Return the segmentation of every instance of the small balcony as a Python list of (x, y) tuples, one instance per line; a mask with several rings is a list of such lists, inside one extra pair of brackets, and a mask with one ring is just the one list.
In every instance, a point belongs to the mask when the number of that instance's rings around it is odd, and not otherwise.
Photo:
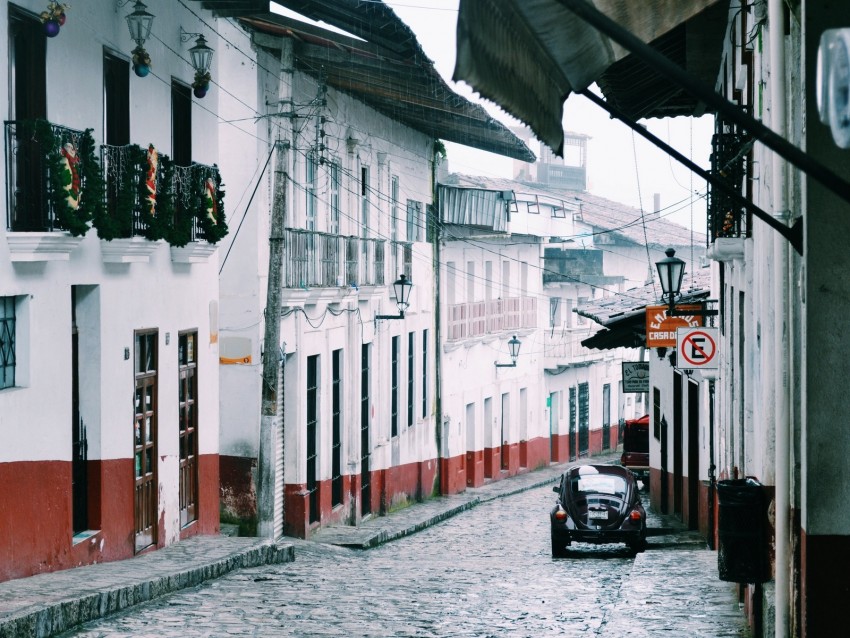
[(510, 298), (448, 305), (447, 340), (452, 341), (481, 337), (485, 335), (521, 329), (537, 328), (537, 299), (533, 297), (516, 297)]
[[(752, 139), (734, 130), (720, 121), (718, 125), (720, 132), (716, 133), (712, 138), (711, 173), (724, 179), (729, 186), (745, 197), (752, 197), (748, 187), (744, 190), (749, 171)], [(708, 235), (711, 241), (734, 239), (743, 239), (751, 236), (752, 222), (751, 213), (737, 203), (724, 191), (709, 184), (708, 194), (707, 213)]]
[(287, 228), (285, 232), (285, 264), (284, 287), (294, 289), (324, 288), (354, 286), (381, 286), (386, 284), (385, 240), (343, 236), (301, 229)]
[[(57, 205), (62, 194), (57, 192), (64, 176), (56, 173), (62, 169), (63, 151), (66, 147), (75, 153), (75, 168), (77, 177), (83, 170), (82, 161), (77, 152), (84, 132), (40, 121), (9, 121), (5, 122), (7, 203), (7, 229), (12, 232), (30, 232), (43, 233), (70, 229), (63, 227)], [(79, 181), (69, 185), (79, 193)]]

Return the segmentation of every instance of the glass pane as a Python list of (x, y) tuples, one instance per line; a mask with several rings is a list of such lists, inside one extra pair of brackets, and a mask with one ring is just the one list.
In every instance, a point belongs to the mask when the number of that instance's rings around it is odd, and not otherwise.
[(188, 435), (188, 443), (187, 456), (194, 456), (195, 444), (195, 435), (194, 431), (190, 431)]
[(194, 353), (195, 347), (195, 336), (195, 334), (187, 335), (187, 363), (193, 363), (195, 360)]
[(146, 442), (152, 442), (152, 427), (151, 429), (152, 422), (152, 418), (147, 416), (145, 420), (146, 436)]
[(187, 401), (194, 401), (195, 397), (195, 391), (194, 374), (190, 370), (189, 372), (187, 380)]
[(187, 457), (187, 447), (186, 443), (187, 443), (185, 436), (181, 436), (179, 440), (180, 442), (180, 459), (184, 461)]
[(135, 414), (139, 414), (141, 409), (142, 389), (136, 387), (135, 395), (134, 408)]
[(194, 414), (195, 408), (194, 404), (189, 404), (186, 411), (187, 419), (187, 423), (186, 424), (189, 428), (193, 427), (195, 422), (194, 418)]
[(142, 345), (142, 341), (140, 335), (135, 335), (134, 360), (134, 366), (136, 372), (143, 372), (141, 360)]
[(186, 335), (180, 335), (178, 341), (178, 361), (179, 365), (185, 365), (186, 361)]
[(153, 449), (148, 447), (145, 451), (145, 473), (148, 474), (153, 472)]
[(136, 478), (141, 477), (141, 454), (140, 452), (135, 454), (135, 474)]
[(185, 374), (181, 374), (181, 379), (179, 383), (178, 398), (179, 403), (182, 404), (186, 401), (186, 391)]
[(154, 356), (155, 352), (155, 343), (156, 333), (152, 334), (145, 335), (146, 344), (145, 345), (145, 371), (152, 371), (156, 369)]
[(140, 423), (137, 419), (135, 422), (135, 446), (140, 446), (142, 441), (140, 427)]
[(145, 389), (145, 412), (151, 412), (153, 409), (153, 386), (147, 386)]

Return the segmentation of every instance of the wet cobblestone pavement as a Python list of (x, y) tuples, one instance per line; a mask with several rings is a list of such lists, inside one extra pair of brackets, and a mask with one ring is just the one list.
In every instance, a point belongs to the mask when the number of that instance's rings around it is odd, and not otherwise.
[(159, 638), (209, 636), (344, 636), (405, 637), (645, 636), (694, 637), (749, 636), (733, 585), (717, 580), (716, 555), (690, 534), (650, 538), (650, 549), (636, 557), (622, 546), (573, 545), (566, 559), (551, 559), (547, 513), (554, 497), (549, 484), (515, 495), (486, 502), (423, 531), (367, 551), (321, 543), (286, 539), (294, 545), (295, 562), (245, 569), (84, 626), (63, 636), (97, 637), (150, 636)]

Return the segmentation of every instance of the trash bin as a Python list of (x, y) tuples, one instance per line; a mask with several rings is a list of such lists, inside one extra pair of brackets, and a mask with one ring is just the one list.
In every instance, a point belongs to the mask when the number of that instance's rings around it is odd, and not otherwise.
[(719, 580), (740, 583), (762, 583), (770, 580), (766, 538), (767, 516), (765, 500), (761, 484), (756, 480), (749, 477), (745, 479), (723, 480), (717, 482), (719, 509), (718, 531), (719, 535), (718, 561)]

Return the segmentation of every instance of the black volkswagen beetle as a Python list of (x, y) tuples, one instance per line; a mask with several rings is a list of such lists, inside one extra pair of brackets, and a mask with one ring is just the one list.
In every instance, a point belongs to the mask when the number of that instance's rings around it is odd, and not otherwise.
[(606, 543), (625, 543), (635, 552), (644, 551), (646, 544), (646, 513), (640, 498), (637, 482), (632, 472), (624, 467), (612, 465), (590, 465), (574, 465), (561, 476), (559, 484), (552, 489), (559, 494), (555, 507), (550, 511), (552, 553), (553, 557), (565, 557), (566, 549), (573, 541), (599, 544)]

